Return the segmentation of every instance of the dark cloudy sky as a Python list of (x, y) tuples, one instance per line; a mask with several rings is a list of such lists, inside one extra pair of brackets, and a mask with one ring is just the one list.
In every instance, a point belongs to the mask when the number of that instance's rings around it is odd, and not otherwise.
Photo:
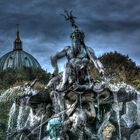
[[(49, 59), (51, 55), (57, 51), (61, 50), (63, 47), (71, 44), (71, 41), (69, 37), (71, 32), (71, 28), (70, 24), (66, 22), (60, 14), (63, 13), (63, 9), (74, 10), (74, 15), (78, 17), (77, 23), (84, 32), (86, 36), (85, 41), (86, 45), (91, 47), (94, 49), (97, 56), (101, 56), (103, 53), (116, 50), (117, 51), (127, 55), (128, 54), (133, 61), (135, 61), (137, 65), (140, 65), (140, 0), (0, 0), (0, 56), (1, 56), (10, 50), (12, 50), (13, 42), (15, 38), (16, 24), (19, 23), (20, 25), (20, 32), (23, 43), (24, 50), (32, 54), (36, 58), (37, 58), (42, 67), (51, 71), (51, 67)], [(63, 66), (62, 61), (60, 61), (60, 65)]]

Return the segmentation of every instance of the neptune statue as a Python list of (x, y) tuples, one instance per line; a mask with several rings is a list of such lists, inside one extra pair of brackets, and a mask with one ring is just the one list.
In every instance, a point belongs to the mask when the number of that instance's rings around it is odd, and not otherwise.
[(73, 17), (71, 13), (70, 16), (67, 11), (65, 11), (67, 15), (65, 15), (66, 20), (70, 20), (71, 24), (72, 22), (73, 31), (71, 34), (72, 45), (70, 46), (65, 47), (65, 48), (51, 57), (51, 63), (54, 68), (54, 70), (53, 75), (57, 75), (59, 70), (58, 68), (57, 61), (59, 59), (66, 57), (68, 61), (67, 62), (65, 65), (61, 84), (58, 90), (59, 90), (63, 91), (66, 87), (66, 84), (70, 84), (74, 82), (78, 82), (79, 83), (84, 82), (81, 80), (87, 80), (88, 70), (89, 72), (88, 67), (90, 64), (94, 64), (95, 66), (98, 70), (101, 76), (104, 76), (104, 68), (102, 64), (97, 58), (92, 48), (86, 46), (84, 42), (84, 38), (85, 36), (84, 34), (78, 27), (75, 23), (75, 22), (74, 18), (77, 18), (75, 17)]

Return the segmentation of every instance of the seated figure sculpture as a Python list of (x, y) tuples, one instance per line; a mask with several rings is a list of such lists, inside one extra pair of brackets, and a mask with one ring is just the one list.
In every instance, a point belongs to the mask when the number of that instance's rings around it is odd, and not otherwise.
[(72, 42), (72, 46), (68, 46), (66, 47), (61, 51), (56, 53), (55, 55), (51, 56), (51, 63), (54, 69), (53, 75), (55, 76), (57, 75), (59, 71), (57, 61), (59, 59), (66, 57), (68, 61), (65, 65), (61, 85), (60, 85), (58, 90), (60, 91), (64, 91), (66, 87), (66, 83), (68, 85), (74, 82), (80, 82), (79, 80), (81, 76), (85, 77), (82, 79), (86, 79), (85, 75), (86, 76), (88, 72), (88, 64), (93, 63), (98, 70), (101, 76), (102, 75), (103, 77), (104, 73), (104, 68), (102, 64), (97, 58), (92, 48), (86, 46), (84, 42), (84, 33), (81, 31), (80, 30), (76, 24), (75, 26), (74, 20), (72, 21), (73, 31), (71, 35)]

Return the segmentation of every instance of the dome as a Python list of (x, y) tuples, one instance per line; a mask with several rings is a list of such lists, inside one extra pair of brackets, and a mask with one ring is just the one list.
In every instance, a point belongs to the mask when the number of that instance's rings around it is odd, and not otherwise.
[(38, 62), (33, 56), (26, 52), (21, 50), (17, 50), (19, 51), (12, 51), (8, 53), (1, 57), (0, 62), (0, 70), (4, 70), (8, 68), (20, 68), (25, 66), (26, 67), (30, 67), (41, 68), (40, 64)]
[(22, 47), (22, 43), (19, 36), (19, 31), (17, 31), (16, 38), (15, 43), (14, 41), (14, 46), (13, 51), (11, 51), (4, 55), (0, 58), (0, 70), (4, 70), (8, 68), (15, 68), (13, 69), (24, 67), (29, 67), (40, 68), (41, 70), (41, 67), (37, 60), (30, 54), (24, 51), (23, 51)]

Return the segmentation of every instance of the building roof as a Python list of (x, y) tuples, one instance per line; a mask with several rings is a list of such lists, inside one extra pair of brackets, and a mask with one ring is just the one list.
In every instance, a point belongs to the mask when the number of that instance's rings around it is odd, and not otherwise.
[(19, 32), (18, 28), (16, 34), (16, 40), (15, 38), (13, 50), (7, 53), (0, 58), (0, 70), (4, 70), (8, 68), (15, 68), (13, 69), (24, 67), (29, 67), (40, 68), (41, 70), (41, 67), (37, 60), (30, 54), (24, 51), (22, 47), (22, 42), (20, 38)]

